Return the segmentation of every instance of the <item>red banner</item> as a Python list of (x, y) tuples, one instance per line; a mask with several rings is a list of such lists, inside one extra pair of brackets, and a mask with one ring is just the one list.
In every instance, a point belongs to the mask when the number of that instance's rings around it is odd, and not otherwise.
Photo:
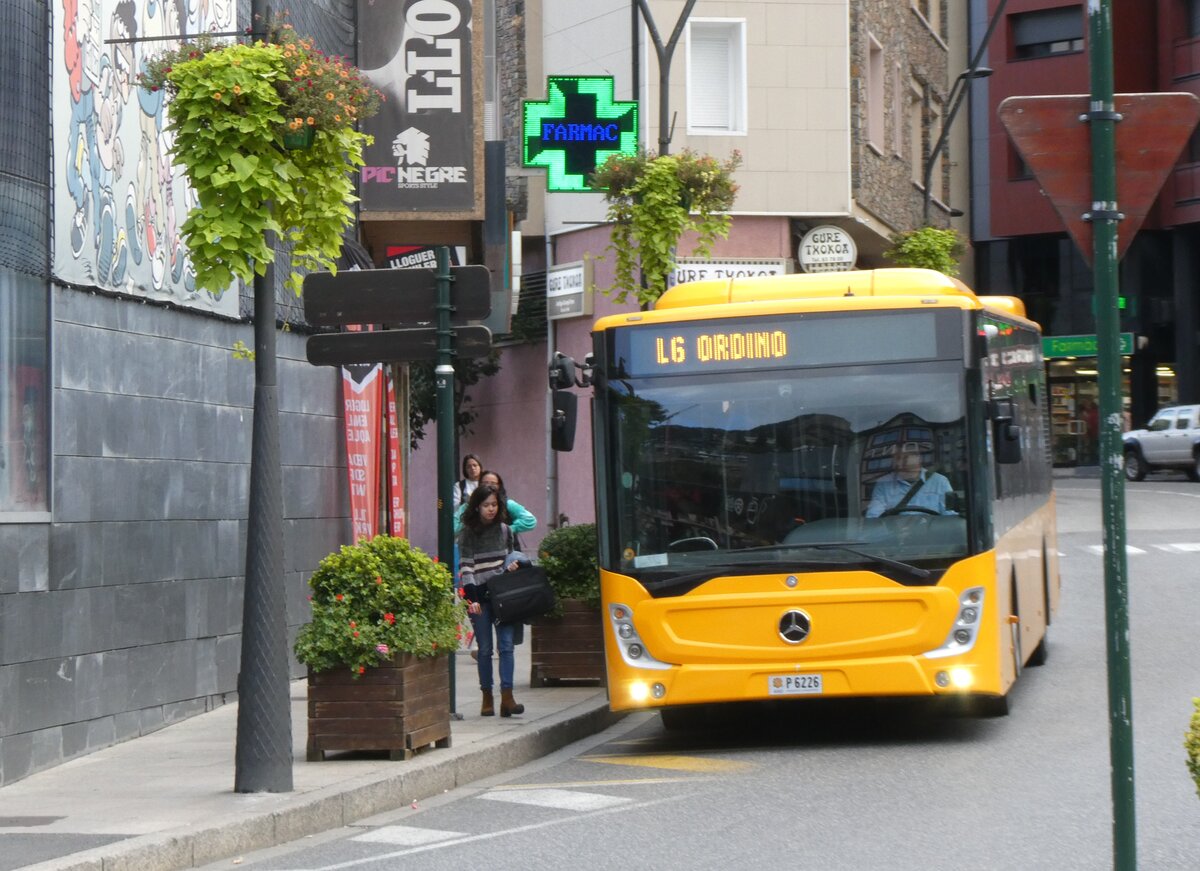
[(379, 532), (379, 466), (382, 411), (383, 368), (381, 364), (362, 364), (343, 368), (343, 396), (347, 459), (352, 527), (352, 540), (356, 542), (363, 538), (373, 538)]
[(400, 445), (400, 423), (397, 406), (395, 385), (390, 367), (386, 376), (386, 405), (387, 413), (389, 514), (390, 534), (395, 537), (404, 537), (406, 525)]

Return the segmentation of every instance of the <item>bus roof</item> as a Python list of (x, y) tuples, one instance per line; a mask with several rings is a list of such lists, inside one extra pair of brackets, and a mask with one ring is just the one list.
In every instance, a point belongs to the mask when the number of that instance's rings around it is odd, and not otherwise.
[(661, 296), (651, 312), (641, 312), (636, 315), (615, 315), (599, 319), (594, 328), (599, 331), (636, 321), (655, 322), (709, 318), (719, 314), (708, 307), (724, 306), (718, 316), (751, 316), (785, 308), (789, 311), (842, 311), (907, 308), (915, 305), (952, 307), (964, 309), (986, 309), (1002, 316), (1027, 320), (1023, 302), (1016, 297), (976, 296), (962, 281), (933, 270), (905, 268), (884, 269), (706, 280), (676, 285)]

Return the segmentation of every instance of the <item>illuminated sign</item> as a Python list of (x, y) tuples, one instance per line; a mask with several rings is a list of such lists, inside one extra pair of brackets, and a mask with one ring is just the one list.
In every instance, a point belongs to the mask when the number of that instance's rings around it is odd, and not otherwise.
[(547, 168), (547, 191), (592, 192), (586, 178), (614, 154), (634, 154), (637, 150), (637, 103), (633, 101), (615, 101), (614, 96), (614, 81), (612, 77), (548, 77), (547, 82), (547, 101), (525, 101), (523, 111), (523, 166)]
[(617, 329), (612, 339), (610, 377), (618, 378), (817, 366), (869, 364), (962, 358), (964, 342), (961, 317), (957, 311), (936, 311), (807, 315), (801, 314), (764, 318), (740, 318), (716, 321), (692, 321), (655, 325), (640, 325)]
[[(1070, 336), (1047, 336), (1042, 338), (1043, 356), (1047, 358), (1053, 358), (1074, 356), (1081, 357), (1094, 357), (1098, 355), (1098, 340), (1096, 335), (1074, 335)], [(1128, 355), (1134, 353), (1133, 333), (1120, 333), (1120, 355)]]

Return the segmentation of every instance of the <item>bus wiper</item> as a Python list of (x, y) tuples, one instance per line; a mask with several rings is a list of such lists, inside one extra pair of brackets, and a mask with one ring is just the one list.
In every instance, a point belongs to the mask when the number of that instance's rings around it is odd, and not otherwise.
[(749, 550), (756, 551), (804, 549), (829, 550), (834, 549), (844, 550), (864, 558), (874, 563), (885, 566), (904, 573), (913, 578), (923, 580), (931, 577), (932, 573), (928, 570), (899, 561), (860, 550), (854, 547), (862, 542), (850, 541), (848, 542), (795, 543), (782, 543), (746, 549), (741, 552)]
[(840, 549), (862, 557), (876, 563), (898, 570), (918, 579), (928, 579), (932, 573), (925, 569), (906, 563), (866, 552), (844, 543), (824, 543), (808, 545), (807, 546), (822, 550), (833, 549)]
[(710, 579), (726, 574), (731, 571), (744, 570), (748, 568), (777, 570), (778, 566), (773, 563), (721, 563), (707, 566), (701, 570), (685, 574), (671, 575), (654, 580), (644, 579), (638, 580), (648, 592), (659, 592), (680, 586), (696, 586)]

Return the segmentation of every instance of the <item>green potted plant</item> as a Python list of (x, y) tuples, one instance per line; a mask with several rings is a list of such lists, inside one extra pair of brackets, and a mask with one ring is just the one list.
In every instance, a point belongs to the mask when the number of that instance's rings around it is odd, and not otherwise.
[(241, 45), (205, 36), (154, 57), (139, 78), (139, 84), (150, 91), (165, 90), (173, 161), (181, 167), (198, 200), (181, 228), (199, 288), (220, 293), (237, 278), (249, 282), (275, 260), (266, 231), (291, 244), (292, 268), (286, 283), (298, 293), (304, 271), (335, 270), (344, 231), (353, 219), (354, 171), (363, 164), (362, 149), (370, 138), (355, 129), (355, 122), (377, 112), (382, 97), (357, 69), (338, 58), (325, 55), (284, 20), (274, 20), (268, 28), (269, 39)]
[(386, 750), (395, 758), (408, 758), (416, 748), (432, 744), (449, 746), (449, 667), (444, 656), (456, 650), (466, 614), (447, 569), (402, 538), (379, 536), (344, 547), (323, 559), (309, 581), (312, 618), (299, 632), (294, 647), (297, 658), (309, 668), (308, 759), (322, 759), (326, 750)]
[(1187, 754), (1187, 767), (1196, 785), (1198, 794), (1200, 794), (1200, 697), (1192, 701), (1195, 707), (1190, 723), (1190, 728), (1185, 734), (1184, 746)]
[(599, 573), (597, 558), (598, 544), (596, 525), (588, 524), (562, 526), (546, 535), (539, 548), (539, 561), (558, 599), (556, 609), (532, 623), (531, 654), (531, 686), (539, 687), (560, 679), (604, 681), (605, 672)]
[(678, 241), (689, 229), (698, 235), (692, 255), (708, 257), (717, 238), (727, 237), (732, 220), (726, 212), (732, 207), (738, 188), (732, 177), (742, 159), (736, 149), (725, 162), (687, 149), (676, 154), (656, 156), (645, 152), (612, 155), (589, 179), (593, 190), (603, 191), (609, 204), (607, 216), (613, 227), (609, 249), (615, 256), (614, 300), (622, 303), (632, 292), (644, 307), (652, 303), (667, 290), (667, 280), (674, 267)]

